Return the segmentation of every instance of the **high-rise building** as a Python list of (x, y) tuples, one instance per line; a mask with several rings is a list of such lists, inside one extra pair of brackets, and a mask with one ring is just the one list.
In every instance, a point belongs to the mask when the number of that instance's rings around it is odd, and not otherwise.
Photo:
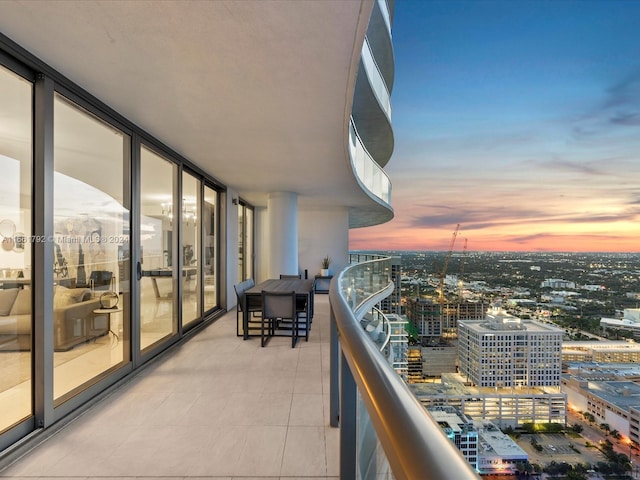
[(457, 333), (457, 327), (460, 320), (480, 320), (485, 317), (488, 305), (484, 303), (471, 302), (449, 303), (442, 304), (431, 299), (423, 298), (408, 298), (406, 304), (407, 316), (417, 329), (421, 339), (427, 342), (431, 339), (445, 336), (448, 337), (455, 337)]
[(552, 387), (559, 387), (561, 370), (561, 352), (563, 331), (555, 327), (530, 320), (523, 320), (500, 311), (493, 311), (480, 321), (460, 321), (458, 339), (459, 365), (460, 373), (474, 384), (480, 387), (510, 388), (547, 386)]
[(401, 256), (391, 256), (391, 279), (394, 284), (394, 289), (392, 293), (380, 303), (379, 309), (386, 313), (400, 315), (402, 314), (401, 307), (401, 288), (402, 266)]

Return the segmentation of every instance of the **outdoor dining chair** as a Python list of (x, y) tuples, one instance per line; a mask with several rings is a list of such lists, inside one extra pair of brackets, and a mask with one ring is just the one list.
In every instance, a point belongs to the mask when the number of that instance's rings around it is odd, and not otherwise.
[(261, 346), (265, 346), (271, 338), (275, 335), (277, 330), (285, 331), (290, 333), (292, 340), (292, 348), (294, 348), (299, 338), (299, 319), (300, 313), (296, 307), (296, 292), (272, 292), (262, 291), (262, 312), (261, 335)]

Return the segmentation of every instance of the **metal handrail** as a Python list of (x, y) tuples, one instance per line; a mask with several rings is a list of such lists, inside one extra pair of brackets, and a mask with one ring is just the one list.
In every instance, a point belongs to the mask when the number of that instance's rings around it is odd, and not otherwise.
[[(345, 269), (332, 280), (329, 293), (332, 312), (339, 338), (339, 347), (352, 375), (359, 393), (370, 417), (377, 436), (388, 460), (394, 478), (401, 480), (429, 479), (438, 480), (463, 480), (480, 478), (464, 457), (384, 358), (374, 343), (362, 328), (342, 289), (342, 279), (349, 271), (361, 265), (354, 265)], [(387, 288), (372, 292), (368, 302), (358, 304), (360, 312), (390, 294), (394, 286), (390, 282)], [(385, 259), (365, 263), (381, 262)]]

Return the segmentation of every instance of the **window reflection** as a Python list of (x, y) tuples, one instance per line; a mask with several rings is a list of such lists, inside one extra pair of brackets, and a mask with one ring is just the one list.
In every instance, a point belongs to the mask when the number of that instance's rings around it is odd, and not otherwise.
[(0, 170), (0, 259), (0, 433), (32, 414), (31, 387), (32, 356), (31, 349), (32, 316), (31, 311), (31, 246), (29, 241), (31, 236), (31, 215), (32, 137), (31, 132), (32, 84), (5, 69), (0, 67)]
[(54, 256), (53, 296), (54, 398), (58, 403), (112, 368), (128, 360), (129, 324), (129, 208), (125, 174), (129, 169), (129, 157), (124, 155), (129, 149), (129, 138), (56, 93), (54, 100), (54, 232), (53, 240)]
[(201, 245), (199, 224), (202, 218), (199, 211), (200, 199), (200, 181), (184, 171), (183, 175), (182, 222), (182, 243), (183, 259), (182, 284), (183, 288), (182, 303), (182, 312), (183, 326), (192, 323), (201, 317), (200, 305), (201, 293), (200, 276), (199, 272)]
[(217, 306), (216, 274), (217, 274), (215, 245), (216, 247), (216, 217), (215, 215), (218, 195), (216, 191), (205, 185), (204, 192), (202, 232), (204, 255), (204, 262), (203, 266), (204, 274), (204, 310), (205, 312)]
[(141, 244), (140, 252), (142, 276), (140, 283), (140, 329), (141, 347), (143, 351), (177, 332), (177, 320), (174, 294), (176, 290), (175, 277), (176, 260), (175, 223), (179, 217), (175, 215), (176, 207), (174, 191), (175, 180), (177, 176), (177, 166), (143, 146), (141, 153), (141, 222), (140, 226)]

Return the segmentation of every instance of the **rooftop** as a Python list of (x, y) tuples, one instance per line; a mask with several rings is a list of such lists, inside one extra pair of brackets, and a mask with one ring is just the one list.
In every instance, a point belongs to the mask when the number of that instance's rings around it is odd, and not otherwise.
[(473, 421), (474, 425), (479, 434), (478, 449), (479, 455), (488, 456), (495, 455), (504, 458), (517, 458), (528, 459), (528, 454), (521, 448), (507, 435), (503, 433), (494, 425), (490, 422), (482, 421)]
[(562, 333), (562, 330), (553, 326), (526, 319), (525, 320), (506, 314), (488, 314), (484, 320), (461, 320), (460, 323), (465, 325), (471, 330), (480, 334), (491, 335), (497, 332), (505, 332), (517, 330), (520, 331), (525, 331), (529, 333)]
[[(640, 405), (640, 385), (631, 381), (588, 381), (586, 390), (593, 395), (598, 397), (607, 402), (623, 409), (627, 409), (630, 407), (634, 407), (638, 408)], [(579, 377), (573, 377), (579, 380)]]

